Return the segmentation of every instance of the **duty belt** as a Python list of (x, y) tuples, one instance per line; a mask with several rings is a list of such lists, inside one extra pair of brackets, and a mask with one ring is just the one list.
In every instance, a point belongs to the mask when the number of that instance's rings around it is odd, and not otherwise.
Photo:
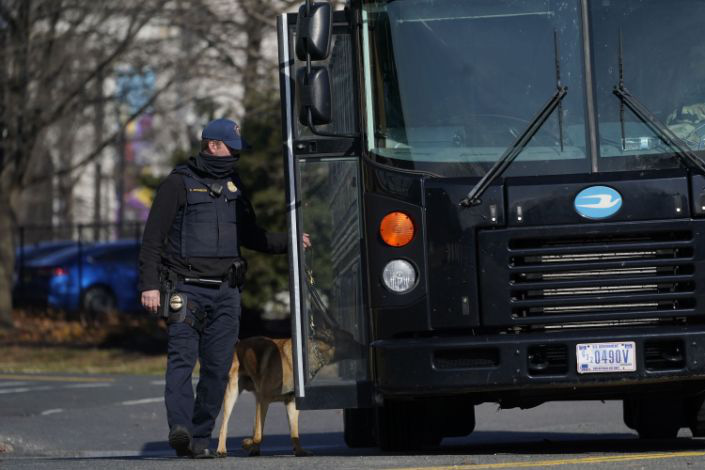
[(236, 258), (228, 270), (223, 276), (217, 277), (192, 277), (179, 274), (177, 277), (178, 281), (188, 284), (204, 286), (217, 287), (221, 286), (223, 283), (227, 283), (232, 288), (238, 287), (239, 289), (244, 284), (245, 276), (247, 269), (247, 261), (243, 258)]
[(192, 277), (178, 276), (179, 281), (188, 284), (206, 286), (219, 286), (224, 283), (225, 278), (196, 278)]

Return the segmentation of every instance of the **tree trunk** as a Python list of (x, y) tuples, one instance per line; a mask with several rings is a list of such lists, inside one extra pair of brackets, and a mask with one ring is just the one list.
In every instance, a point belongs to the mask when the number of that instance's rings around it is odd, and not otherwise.
[[(257, 92), (261, 87), (261, 77), (260, 72), (261, 52), (263, 37), (263, 27), (256, 19), (251, 18), (246, 22), (247, 46), (246, 61), (243, 76), (243, 115), (242, 120), (246, 120), (254, 116), (252, 110), (258, 107), (258, 99)], [(253, 5), (248, 5), (248, 8), (257, 8)]]
[(9, 191), (0, 191), (0, 329), (8, 329), (12, 327), (12, 293), (13, 275), (15, 260), (15, 252), (13, 244), (14, 222), (11, 211)]

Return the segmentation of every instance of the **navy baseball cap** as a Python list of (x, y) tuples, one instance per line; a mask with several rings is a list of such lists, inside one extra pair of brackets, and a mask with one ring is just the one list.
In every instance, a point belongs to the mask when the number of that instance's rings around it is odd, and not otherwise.
[(230, 148), (234, 150), (241, 150), (250, 148), (249, 144), (241, 137), (239, 125), (234, 121), (222, 118), (210, 121), (202, 131), (201, 140), (207, 140), (222, 141)]

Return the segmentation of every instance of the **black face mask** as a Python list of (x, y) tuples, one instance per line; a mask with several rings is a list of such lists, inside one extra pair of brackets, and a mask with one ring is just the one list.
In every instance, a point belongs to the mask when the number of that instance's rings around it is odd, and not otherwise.
[(198, 170), (217, 178), (224, 178), (231, 175), (234, 172), (236, 164), (239, 159), (239, 154), (233, 154), (230, 156), (215, 156), (201, 152), (197, 156), (190, 159), (189, 164)]

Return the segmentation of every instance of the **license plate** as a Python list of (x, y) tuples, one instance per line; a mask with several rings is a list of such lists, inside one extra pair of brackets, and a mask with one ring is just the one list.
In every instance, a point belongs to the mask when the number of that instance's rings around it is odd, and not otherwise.
[(577, 362), (577, 370), (579, 374), (594, 373), (631, 372), (636, 371), (636, 351), (635, 342), (608, 342), (604, 343), (597, 343), (577, 344), (576, 348)]

